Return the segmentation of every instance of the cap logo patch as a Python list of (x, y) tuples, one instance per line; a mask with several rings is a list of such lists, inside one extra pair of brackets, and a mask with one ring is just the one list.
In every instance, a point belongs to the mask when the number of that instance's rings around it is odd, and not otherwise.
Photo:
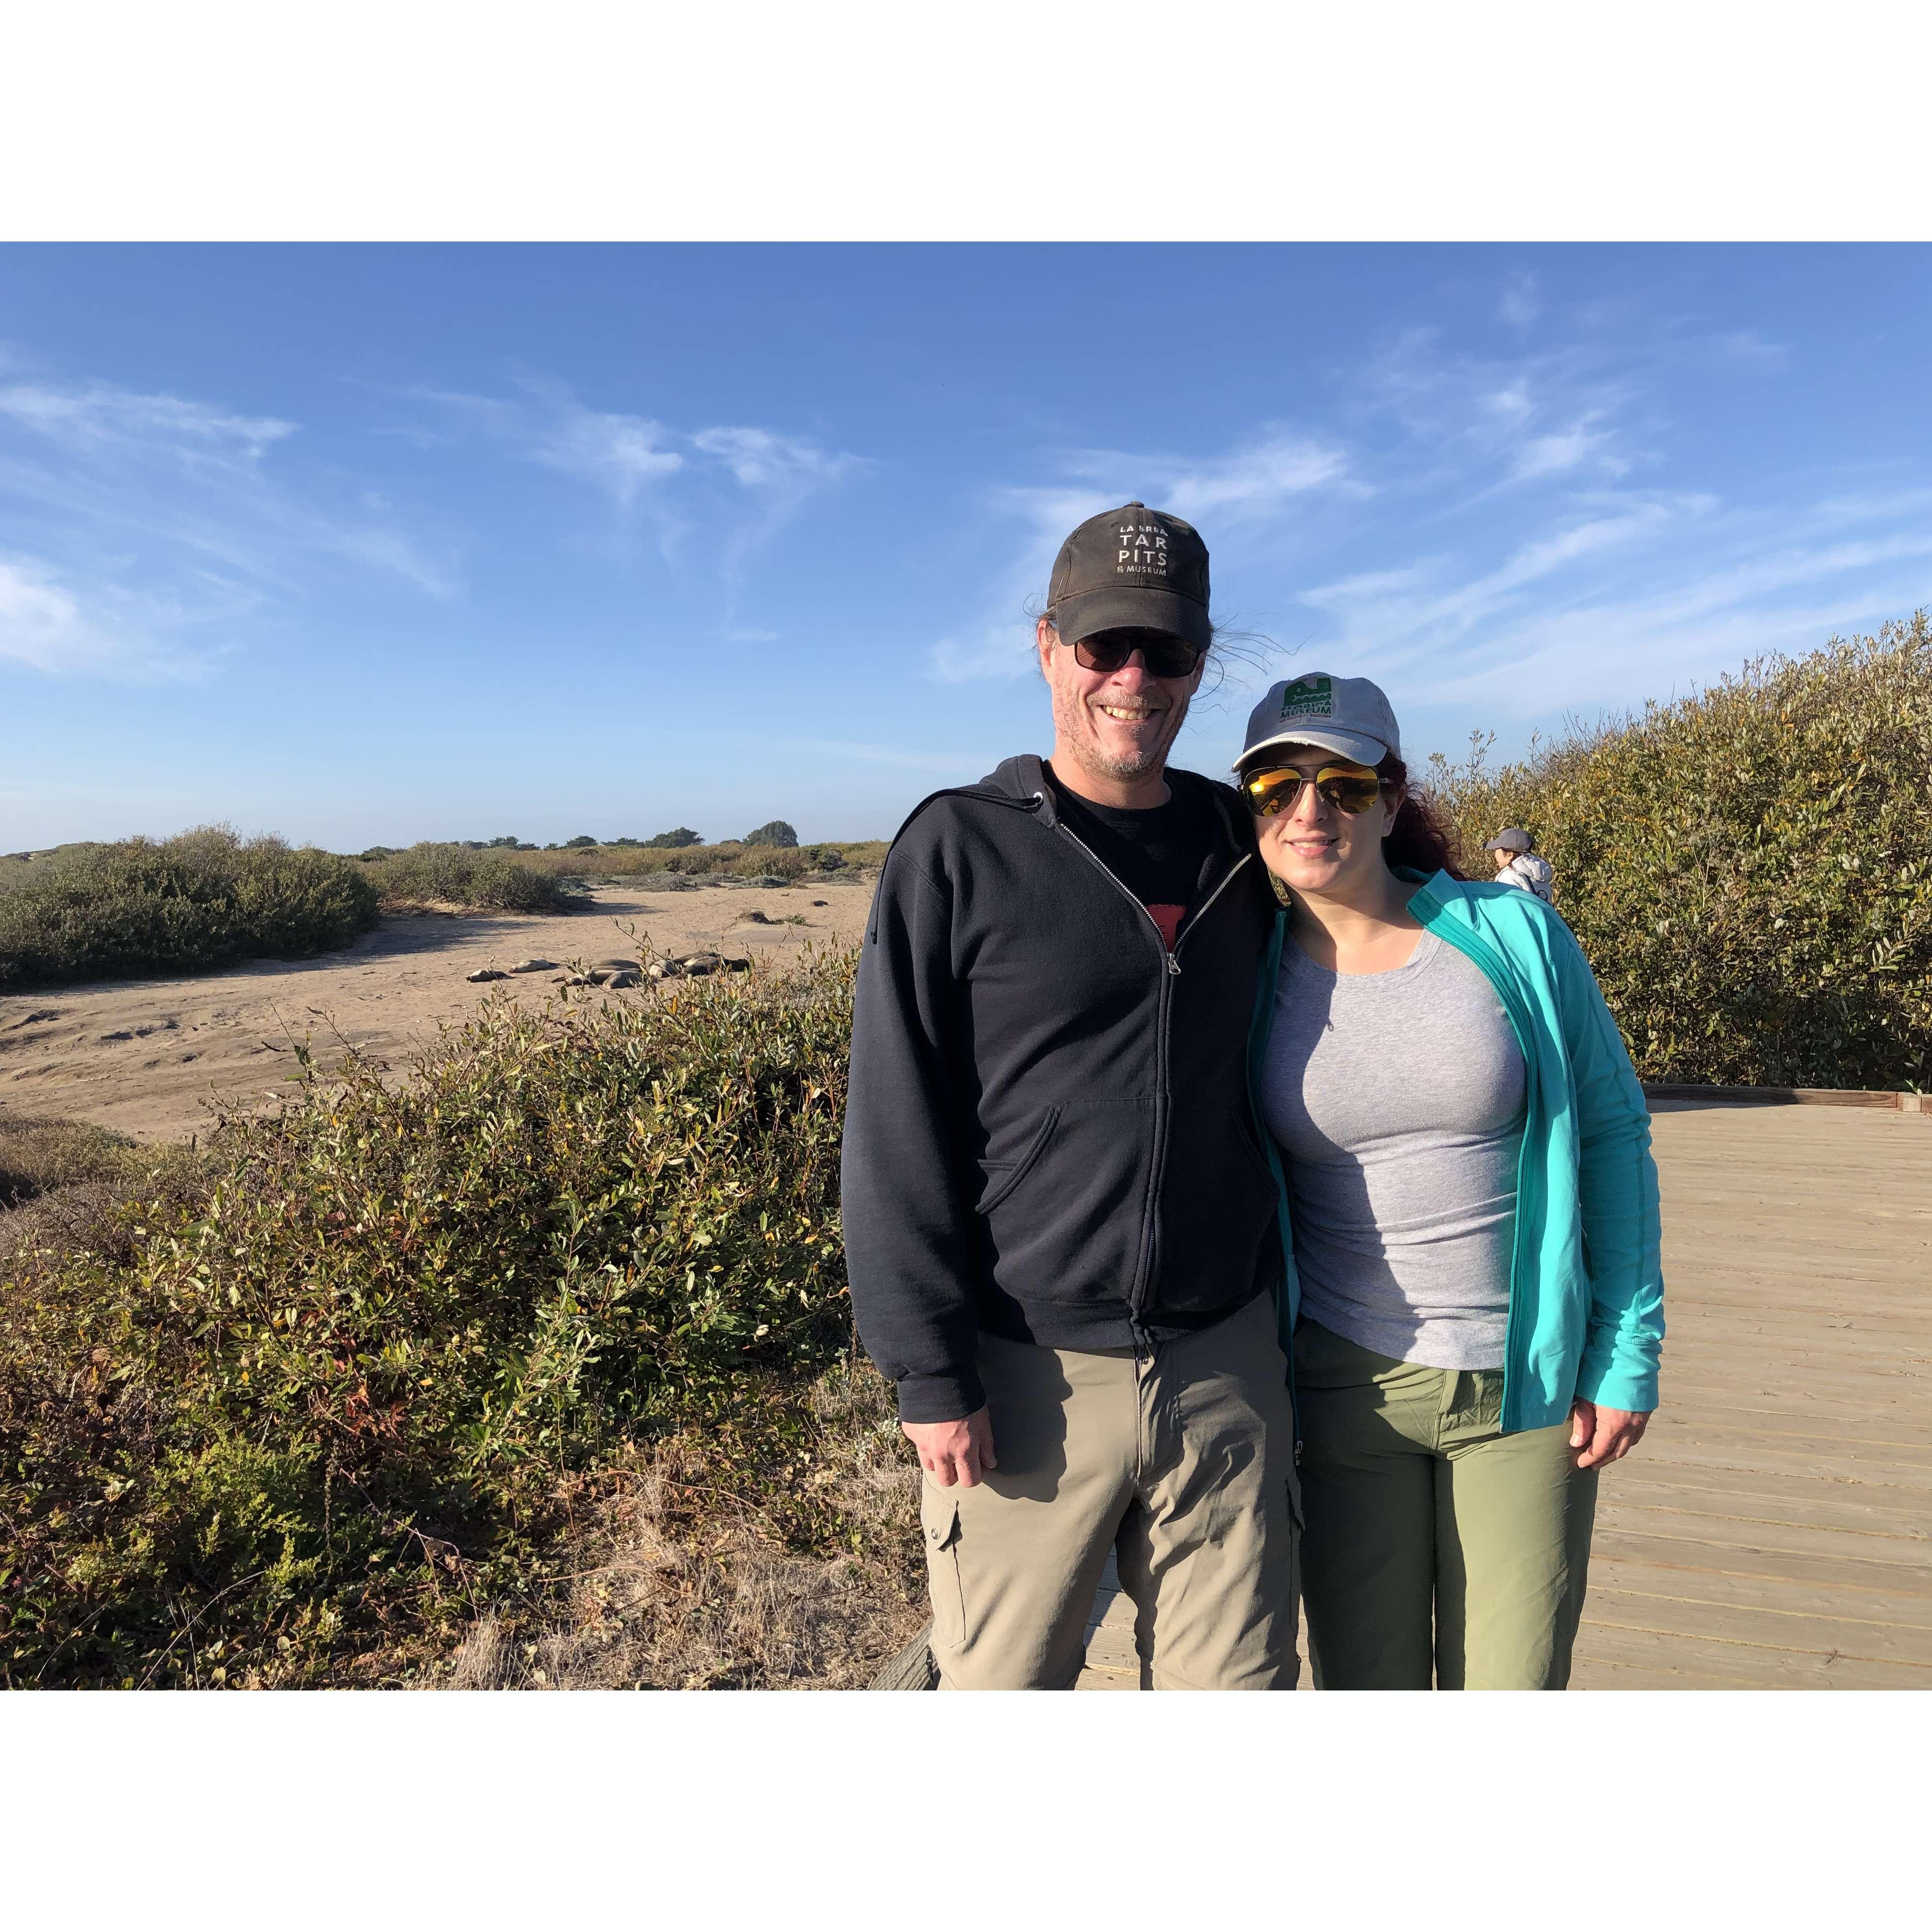
[(1283, 718), (1296, 716), (1328, 716), (1332, 714), (1333, 702), (1332, 680), (1328, 674), (1306, 674), (1288, 684), (1284, 691), (1280, 716)]
[(1150, 523), (1118, 526), (1116, 575), (1147, 574), (1164, 577), (1168, 568), (1168, 538), (1160, 527)]

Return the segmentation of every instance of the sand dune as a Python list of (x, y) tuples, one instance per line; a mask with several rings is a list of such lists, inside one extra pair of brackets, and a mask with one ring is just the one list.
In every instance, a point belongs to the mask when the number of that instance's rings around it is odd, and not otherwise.
[[(856, 944), (872, 898), (869, 881), (778, 890), (713, 886), (662, 894), (626, 882), (596, 889), (592, 908), (564, 916), (391, 916), (347, 950), (301, 962), (259, 962), (214, 975), (84, 985), (0, 998), (0, 1115), (50, 1114), (92, 1121), (145, 1139), (182, 1138), (208, 1129), (216, 1109), (272, 1103), (296, 1067), (294, 1046), (307, 1037), (323, 1064), (338, 1056), (343, 1040), (398, 1066), (493, 994), (538, 1004), (559, 997), (548, 972), (472, 986), (464, 976), (482, 966), (504, 968), (533, 956), (562, 962), (636, 956), (640, 944), (668, 953), (709, 948), (754, 957), (786, 955), (806, 942)], [(777, 922), (800, 914), (808, 923), (760, 925), (746, 916), (755, 909)], [(648, 992), (590, 997), (650, 998)]]

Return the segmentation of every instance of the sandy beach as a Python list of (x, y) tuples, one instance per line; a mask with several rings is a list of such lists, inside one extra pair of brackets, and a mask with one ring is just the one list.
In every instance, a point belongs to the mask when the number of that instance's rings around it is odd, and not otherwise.
[[(343, 1041), (400, 1068), (446, 1024), (460, 1023), (492, 995), (537, 1004), (556, 999), (556, 972), (471, 985), (467, 974), (541, 957), (565, 966), (612, 957), (638, 958), (643, 945), (665, 954), (710, 949), (752, 958), (784, 956), (806, 944), (856, 944), (872, 895), (870, 880), (776, 889), (710, 886), (665, 894), (626, 881), (594, 889), (590, 908), (562, 916), (413, 915), (388, 917), (347, 949), (302, 962), (254, 962), (224, 972), (177, 978), (94, 982), (0, 998), (0, 1116), (53, 1115), (90, 1121), (145, 1140), (182, 1139), (207, 1130), (217, 1112), (269, 1104), (284, 1092), (305, 1036), (324, 1065), (339, 1057)], [(590, 997), (650, 998), (647, 992)]]

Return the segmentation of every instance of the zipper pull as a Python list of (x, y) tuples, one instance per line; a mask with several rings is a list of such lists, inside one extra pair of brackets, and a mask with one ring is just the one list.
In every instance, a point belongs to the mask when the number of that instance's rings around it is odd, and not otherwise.
[(1177, 956), (1172, 950), (1166, 954), (1167, 969), (1169, 976), (1179, 976), (1182, 970)]

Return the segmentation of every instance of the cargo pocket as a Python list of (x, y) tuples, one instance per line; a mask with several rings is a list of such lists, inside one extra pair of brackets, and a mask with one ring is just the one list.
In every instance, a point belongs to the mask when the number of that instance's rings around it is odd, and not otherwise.
[(955, 1490), (939, 1486), (928, 1477), (922, 1477), (920, 1512), (929, 1576), (929, 1589), (933, 1611), (932, 1644), (934, 1649), (956, 1649), (964, 1641), (966, 1628), (962, 1583), (958, 1563), (959, 1504)]

